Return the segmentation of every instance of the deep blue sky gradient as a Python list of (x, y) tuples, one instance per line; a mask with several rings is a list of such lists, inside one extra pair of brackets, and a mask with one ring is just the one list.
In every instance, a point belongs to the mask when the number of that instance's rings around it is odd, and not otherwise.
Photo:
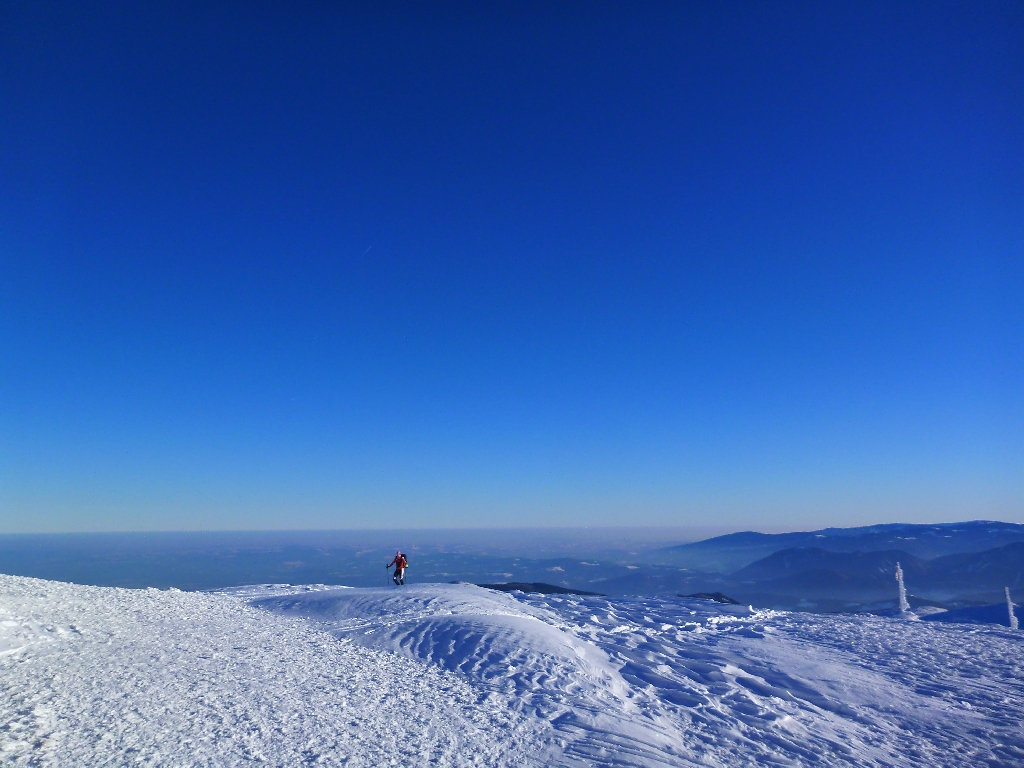
[(719, 525), (762, 529), (989, 517), (1024, 523), (1024, 7), (1023, 3), (473, 3), (459, 4), (209, 3), (66, 4), (10, 2), (0, 18), (0, 531), (563, 525)]

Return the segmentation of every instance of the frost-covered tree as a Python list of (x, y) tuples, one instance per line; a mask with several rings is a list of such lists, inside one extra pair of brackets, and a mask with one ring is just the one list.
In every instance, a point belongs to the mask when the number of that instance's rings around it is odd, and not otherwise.
[(902, 613), (906, 613), (909, 612), (910, 608), (907, 597), (904, 581), (903, 572), (898, 561), (896, 567), (896, 579), (898, 583), (899, 599), (899, 608)]
[(1014, 611), (1014, 604), (1011, 597), (1008, 585), (1005, 589), (1005, 593), (1009, 617), (1009, 625), (1012, 630), (1018, 630), (1019, 627), (1017, 618)]

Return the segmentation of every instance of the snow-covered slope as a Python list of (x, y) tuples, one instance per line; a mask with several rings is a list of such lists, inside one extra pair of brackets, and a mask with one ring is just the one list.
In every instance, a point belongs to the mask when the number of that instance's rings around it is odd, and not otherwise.
[(87, 587), (0, 575), (0, 765), (108, 766), (295, 765), (520, 765), (539, 754), (535, 726), (497, 701), (482, 700), (474, 686), (448, 671), (334, 638), (306, 620), (272, 615), (234, 599), (209, 594)]
[(873, 617), (764, 612), (696, 600), (505, 594), (460, 584), (381, 589), (267, 586), (206, 594), (102, 589), (0, 576), (0, 763), (69, 765), (126, 764), (412, 765), (637, 766), (736, 765), (1024, 765), (1024, 682), (1024, 636), (998, 627), (972, 627)]
[(255, 604), (281, 614), (313, 617), (339, 637), (460, 672), (478, 687), (507, 693), (515, 709), (551, 724), (554, 739), (563, 746), (561, 764), (642, 765), (758, 765), (815, 763), (829, 765), (1024, 765), (1024, 733), (1018, 715), (1024, 708), (1024, 645), (1020, 636), (1006, 631), (947, 626), (938, 631), (921, 622), (866, 616), (831, 616), (763, 611), (696, 600), (529, 595), (488, 592), (469, 585), (426, 585), (398, 590), (342, 590), (293, 595), (245, 590)]

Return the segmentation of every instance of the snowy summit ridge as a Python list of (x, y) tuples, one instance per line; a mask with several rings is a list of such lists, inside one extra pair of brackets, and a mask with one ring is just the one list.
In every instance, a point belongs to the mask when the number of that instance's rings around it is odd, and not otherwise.
[(1004, 628), (901, 621), (875, 616), (831, 616), (763, 611), (696, 600), (496, 593), (469, 585), (426, 584), (398, 590), (260, 586), (205, 593), (89, 587), (0, 575), (0, 765), (382, 765), (469, 765), (654, 766), (795, 764), (896, 766), (1024, 763), (1021, 636)]

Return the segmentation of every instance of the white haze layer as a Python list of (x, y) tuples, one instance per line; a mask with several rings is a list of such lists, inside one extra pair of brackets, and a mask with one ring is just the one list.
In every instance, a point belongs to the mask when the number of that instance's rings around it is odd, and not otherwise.
[(382, 589), (264, 586), (209, 594), (94, 588), (0, 575), (0, 765), (469, 765), (520, 766), (857, 765), (1024, 765), (1022, 636), (1005, 628), (929, 623), (891, 618), (780, 613), (685, 599), (510, 595), (461, 584)]

